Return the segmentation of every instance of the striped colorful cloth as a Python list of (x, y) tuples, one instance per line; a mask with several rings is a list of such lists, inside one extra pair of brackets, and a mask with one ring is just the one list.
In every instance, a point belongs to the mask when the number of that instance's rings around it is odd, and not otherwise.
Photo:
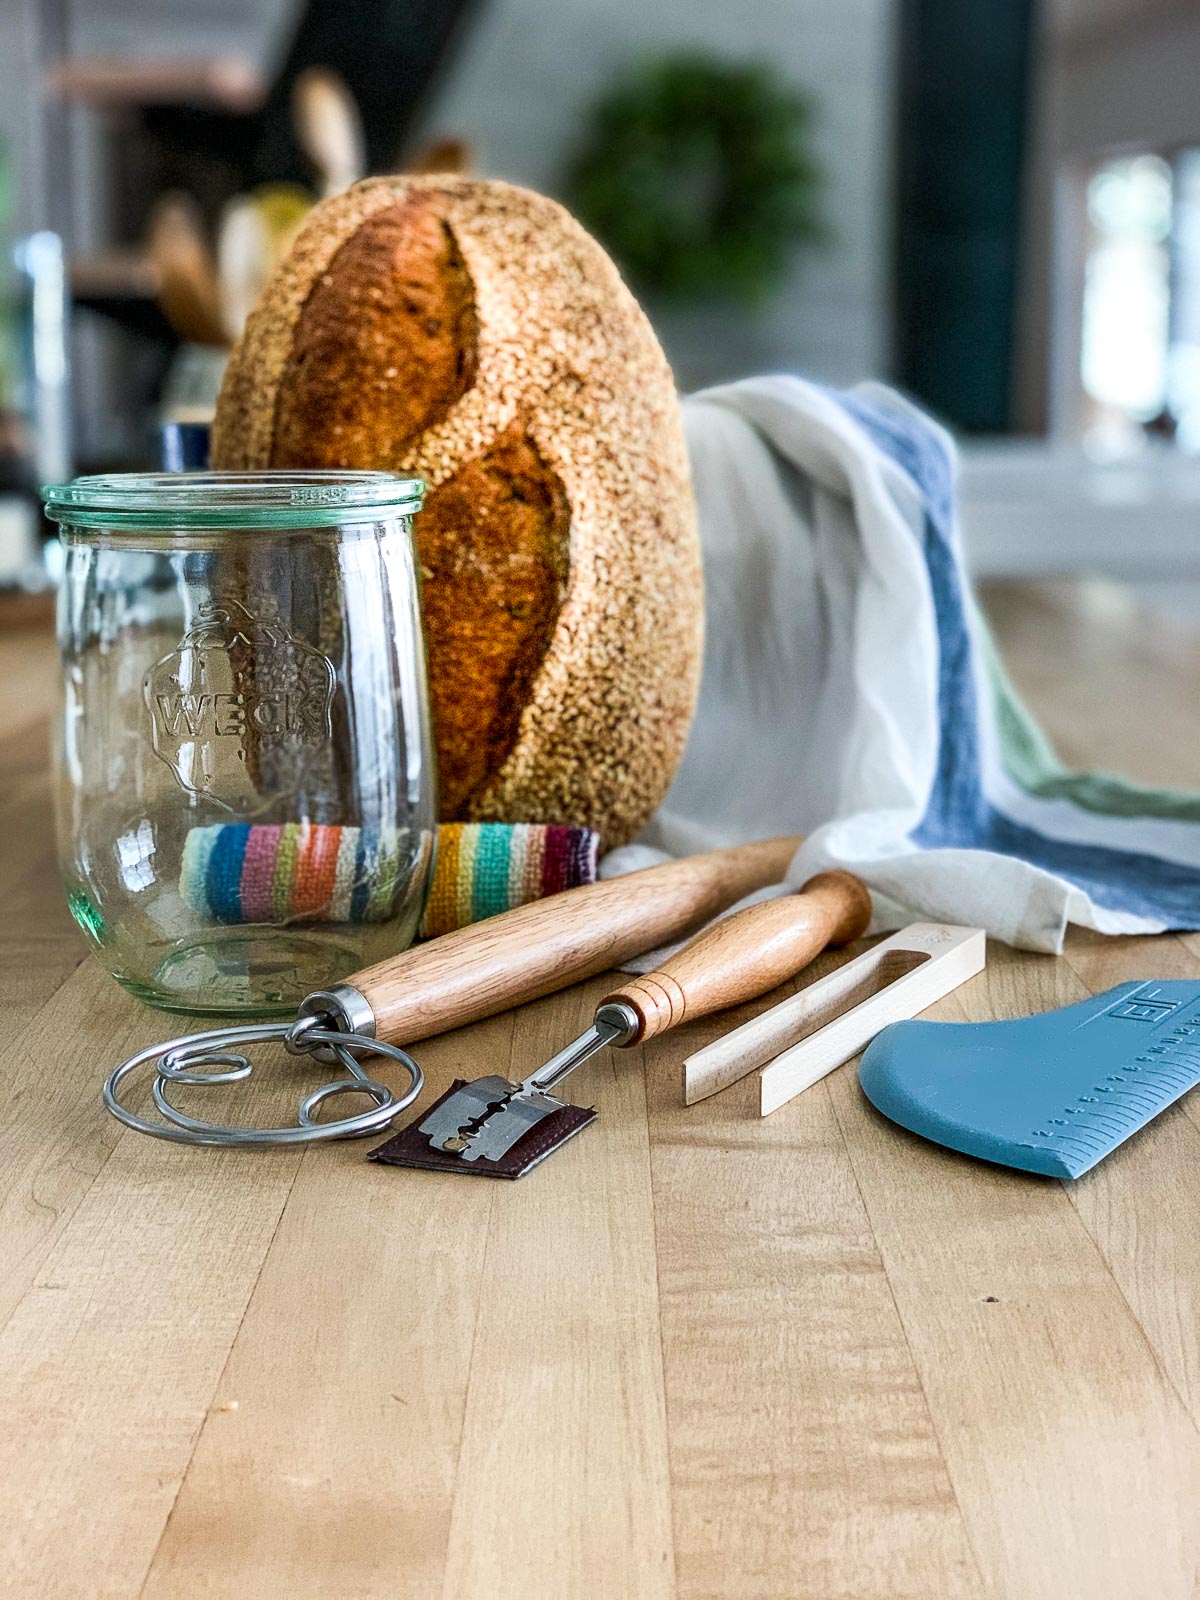
[[(415, 852), (412, 838), (398, 830), (295, 823), (280, 826), (234, 823), (190, 829), (184, 848), (179, 891), (186, 904), (199, 915), (225, 924), (300, 921), (376, 923), (395, 916), (412, 877)], [(598, 834), (586, 829), (552, 825), (448, 824), (439, 827), (435, 868), (420, 935), (432, 937), (596, 878)]]
[(876, 385), (839, 393), (787, 375), (752, 379), (692, 396), (683, 405), (703, 546), (708, 609), (706, 654), (699, 704), (685, 756), (664, 806), (638, 843), (601, 863), (604, 876), (674, 855), (776, 834), (808, 835), (787, 873), (790, 885), (828, 867), (859, 873), (872, 890), (878, 932), (917, 918), (980, 926), (1007, 943), (1043, 951), (1060, 951), (1068, 923), (1118, 935), (1200, 928), (1200, 796), (1157, 792), (1109, 776), (1067, 772), (1007, 683), (971, 595), (958, 530), (955, 447), (944, 431), (897, 395)]
[(599, 834), (586, 829), (552, 825), (442, 824), (438, 831), (438, 860), (422, 926), (422, 937), (435, 937), (506, 910), (595, 880)]

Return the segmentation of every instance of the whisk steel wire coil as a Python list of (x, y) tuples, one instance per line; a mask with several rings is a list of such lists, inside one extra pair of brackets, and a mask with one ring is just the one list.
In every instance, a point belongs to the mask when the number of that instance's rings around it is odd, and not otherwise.
[[(360, 1137), (380, 1132), (420, 1094), (424, 1080), (420, 1067), (405, 1050), (366, 1035), (330, 1027), (328, 1017), (319, 1013), (287, 1021), (237, 1025), (158, 1043), (133, 1055), (112, 1072), (104, 1085), (104, 1104), (122, 1123), (140, 1132), (177, 1143), (243, 1147), (298, 1144), (318, 1140)], [(219, 1124), (189, 1116), (171, 1103), (167, 1093), (172, 1086), (215, 1087), (249, 1079), (254, 1066), (238, 1047), (263, 1042), (281, 1042), (289, 1053), (341, 1064), (349, 1075), (318, 1087), (300, 1101), (295, 1125), (273, 1128)], [(163, 1121), (150, 1120), (135, 1113), (120, 1101), (120, 1089), (128, 1076), (153, 1061), (152, 1098)], [(411, 1084), (401, 1096), (369, 1076), (355, 1059), (353, 1051), (394, 1060), (408, 1071)], [(372, 1110), (326, 1122), (316, 1120), (320, 1106), (342, 1094), (364, 1094), (375, 1102)]]

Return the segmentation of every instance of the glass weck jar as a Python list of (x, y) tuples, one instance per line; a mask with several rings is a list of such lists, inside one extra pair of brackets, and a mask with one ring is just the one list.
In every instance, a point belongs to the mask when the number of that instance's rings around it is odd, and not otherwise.
[(432, 871), (436, 837), (436, 795), (412, 521), (423, 497), (420, 481), (371, 472), (263, 472), (93, 476), (44, 490), (48, 515), (60, 524), (65, 557), (57, 620), (63, 672), (55, 760), (60, 861), (71, 910), (113, 976), (142, 1000), (167, 1009), (206, 1014), (291, 1012), (301, 997), (409, 944), (417, 931)]

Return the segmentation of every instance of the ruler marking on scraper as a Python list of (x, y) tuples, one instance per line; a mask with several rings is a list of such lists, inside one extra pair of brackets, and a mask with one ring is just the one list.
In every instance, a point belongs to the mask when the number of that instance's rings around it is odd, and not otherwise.
[(931, 1141), (982, 1159), (1049, 1176), (1077, 1179), (1200, 1082), (1200, 986), (1190, 979), (1124, 983), (1106, 994), (1031, 1017), (965, 1025), (906, 1021), (874, 1042), (863, 1059), (859, 1081), (869, 1100), (888, 1117)]

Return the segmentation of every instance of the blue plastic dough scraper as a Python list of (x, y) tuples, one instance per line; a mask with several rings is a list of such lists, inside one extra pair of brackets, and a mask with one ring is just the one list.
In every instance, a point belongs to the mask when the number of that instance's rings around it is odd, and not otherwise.
[(860, 1066), (860, 1085), (872, 1104), (894, 1122), (934, 1142), (990, 1162), (1060, 1178), (1078, 1178), (1200, 1081), (1200, 982), (1177, 980), (1130, 982), (1071, 1006), (1023, 1019), (982, 1023), (900, 1021), (883, 1030), (867, 1048)]

